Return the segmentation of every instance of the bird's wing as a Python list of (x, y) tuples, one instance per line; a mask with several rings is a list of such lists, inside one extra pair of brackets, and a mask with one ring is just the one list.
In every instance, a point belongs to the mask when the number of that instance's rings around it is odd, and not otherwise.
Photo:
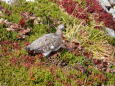
[[(50, 34), (46, 34), (43, 36), (34, 41), (30, 44), (31, 49), (34, 50), (38, 49), (40, 50), (44, 49), (42, 50), (49, 50), (49, 46), (52, 46), (52, 43), (53, 43), (59, 39), (52, 33)], [(54, 47), (52, 47), (52, 48), (53, 48)]]

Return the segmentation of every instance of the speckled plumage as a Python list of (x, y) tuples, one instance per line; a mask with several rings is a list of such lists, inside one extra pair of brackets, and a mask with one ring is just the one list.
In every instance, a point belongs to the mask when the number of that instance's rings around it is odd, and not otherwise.
[(56, 33), (54, 33), (46, 34), (34, 41), (29, 45), (26, 47), (26, 50), (30, 51), (34, 51), (36, 53), (41, 53), (45, 56), (48, 56), (51, 52), (56, 51), (62, 47), (63, 46), (62, 31), (64, 29), (64, 25), (62, 24), (63, 25), (59, 25), (57, 28), (57, 29)]

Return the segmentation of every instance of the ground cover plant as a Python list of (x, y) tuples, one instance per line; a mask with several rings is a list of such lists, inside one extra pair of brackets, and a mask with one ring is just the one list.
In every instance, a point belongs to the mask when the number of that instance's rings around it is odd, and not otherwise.
[[(107, 36), (102, 28), (105, 24), (102, 19), (99, 23), (95, 18), (94, 20), (97, 11), (93, 11), (93, 14), (91, 8), (83, 10), (87, 4), (87, 0), (74, 0), (76, 1), (70, 0), (36, 0), (36, 2), (26, 2), (23, 0), (20, 2), (18, 2), (13, 5), (12, 6), (4, 3), (5, 2), (0, 2), (0, 86), (82, 86), (80, 85), (89, 86), (114, 86), (115, 82), (115, 64), (114, 45), (115, 39)], [(48, 33), (55, 32), (55, 27), (62, 23), (66, 25), (66, 30), (63, 35), (65, 42), (66, 49), (61, 49), (57, 52), (52, 53), (52, 55), (47, 58), (43, 57), (39, 54), (32, 55), (27, 52), (24, 48), (33, 41), (44, 34)]]

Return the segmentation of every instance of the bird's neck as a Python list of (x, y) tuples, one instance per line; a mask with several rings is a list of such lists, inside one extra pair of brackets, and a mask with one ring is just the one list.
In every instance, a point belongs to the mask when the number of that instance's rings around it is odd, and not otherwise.
[(62, 29), (61, 31), (60, 29), (56, 31), (56, 34), (60, 36), (62, 36)]

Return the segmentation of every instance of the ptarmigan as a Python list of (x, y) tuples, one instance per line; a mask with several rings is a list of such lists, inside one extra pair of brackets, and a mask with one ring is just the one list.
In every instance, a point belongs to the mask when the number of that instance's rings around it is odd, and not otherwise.
[(63, 44), (62, 33), (63, 35), (62, 30), (64, 30), (65, 26), (64, 28), (64, 24), (62, 24), (60, 25), (56, 28), (58, 30), (54, 33), (52, 33), (46, 34), (34, 41), (24, 49), (28, 50), (26, 51), (34, 51), (36, 53), (41, 53), (45, 56), (48, 56), (51, 52), (59, 50), (62, 46), (63, 48)]

